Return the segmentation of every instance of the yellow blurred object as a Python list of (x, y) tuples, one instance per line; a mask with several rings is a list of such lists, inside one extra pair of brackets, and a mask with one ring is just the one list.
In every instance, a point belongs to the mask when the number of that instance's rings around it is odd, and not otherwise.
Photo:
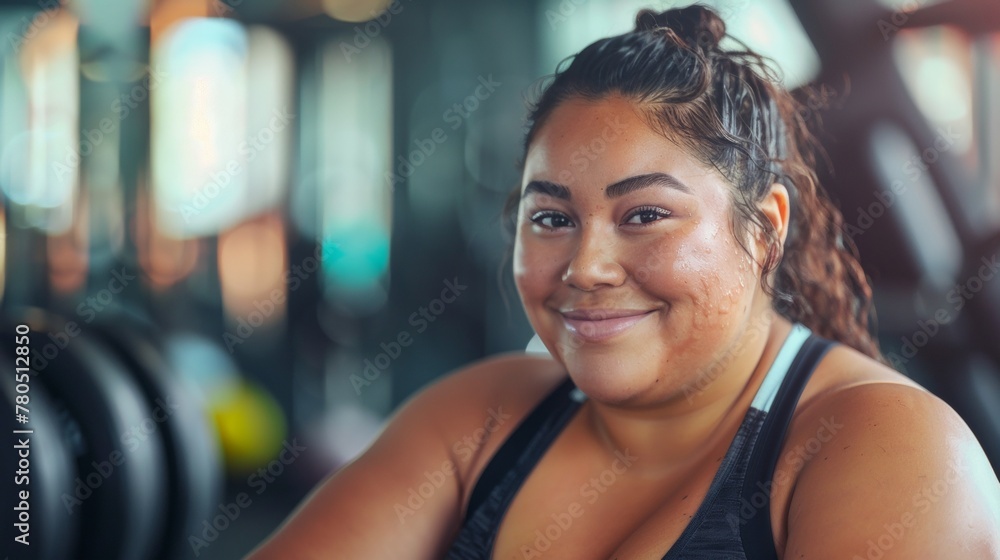
[(219, 392), (211, 398), (208, 405), (218, 431), (227, 469), (232, 474), (246, 474), (271, 461), (281, 449), (286, 435), (286, 421), (279, 405), (272, 396), (256, 384), (244, 381)]
[(348, 22), (365, 22), (376, 18), (379, 14), (383, 13), (394, 0), (322, 0), (324, 10), (327, 14), (336, 19)]

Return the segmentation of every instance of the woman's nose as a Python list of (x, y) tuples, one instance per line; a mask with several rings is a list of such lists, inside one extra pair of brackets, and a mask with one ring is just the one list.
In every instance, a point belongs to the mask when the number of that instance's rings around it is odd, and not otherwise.
[(580, 242), (562, 277), (563, 282), (581, 290), (590, 291), (606, 286), (612, 287), (621, 285), (625, 281), (627, 273), (617, 260), (617, 252), (613, 241), (608, 239), (608, 233), (591, 231), (581, 234)]

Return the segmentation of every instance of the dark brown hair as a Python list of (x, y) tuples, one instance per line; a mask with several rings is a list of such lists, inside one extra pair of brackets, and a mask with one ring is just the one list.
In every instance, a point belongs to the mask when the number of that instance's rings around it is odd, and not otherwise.
[[(869, 329), (869, 315), (873, 315), (871, 290), (850, 238), (843, 234), (843, 217), (818, 183), (815, 167), (818, 147), (797, 101), (782, 87), (765, 59), (734, 39), (739, 48), (729, 51), (719, 46), (727, 31), (723, 20), (709, 7), (695, 5), (659, 13), (645, 9), (637, 14), (634, 31), (596, 41), (569, 59), (571, 64), (555, 72), (529, 111), (524, 153), (543, 124), (558, 105), (569, 98), (602, 99), (615, 94), (635, 102), (654, 129), (688, 149), (705, 164), (715, 167), (733, 186), (733, 227), (743, 248), (750, 232), (765, 236), (769, 248), (762, 264), (762, 285), (777, 312), (792, 321), (800, 322), (820, 335), (848, 345), (876, 359), (883, 359)], [(790, 225), (783, 251), (773, 226), (757, 206), (775, 182), (783, 183), (790, 194)], [(516, 188), (504, 208), (506, 226), (513, 228), (521, 193)]]

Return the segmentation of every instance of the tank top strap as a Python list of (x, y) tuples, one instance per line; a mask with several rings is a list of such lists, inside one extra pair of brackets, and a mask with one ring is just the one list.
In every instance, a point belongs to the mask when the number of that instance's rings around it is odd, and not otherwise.
[[(756, 499), (763, 497), (766, 503), (740, 525), (740, 531), (745, 550), (755, 551), (754, 560), (778, 560), (774, 546), (770, 512), (770, 499), (774, 474), (789, 426), (804, 388), (819, 362), (836, 343), (811, 333), (806, 329), (808, 336), (800, 343), (800, 348), (788, 365), (786, 378), (769, 402), (769, 411), (764, 419), (748, 460), (742, 491), (742, 499), (748, 503), (757, 503)], [(766, 493), (761, 489), (769, 489)]]
[(447, 555), (448, 560), (489, 559), (496, 536), (496, 530), (519, 488), (554, 440), (561, 432), (585, 399), (582, 393), (568, 377), (552, 390), (519, 424), (496, 452), (481, 474), (471, 494), (462, 527)]
[(792, 364), (806, 340), (812, 335), (811, 330), (801, 324), (795, 323), (791, 329), (757, 391), (750, 406), (766, 413), (770, 410), (779, 390), (782, 386)]

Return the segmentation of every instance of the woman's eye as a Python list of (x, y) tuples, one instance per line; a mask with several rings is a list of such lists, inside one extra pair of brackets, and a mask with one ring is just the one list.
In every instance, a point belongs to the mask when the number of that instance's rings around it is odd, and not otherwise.
[(538, 212), (530, 218), (532, 222), (547, 228), (551, 229), (567, 227), (572, 227), (573, 223), (568, 217), (561, 213), (555, 212)]
[(670, 212), (662, 209), (649, 207), (650, 208), (642, 208), (638, 209), (629, 215), (625, 222), (626, 224), (635, 225), (645, 225), (670, 216)]

